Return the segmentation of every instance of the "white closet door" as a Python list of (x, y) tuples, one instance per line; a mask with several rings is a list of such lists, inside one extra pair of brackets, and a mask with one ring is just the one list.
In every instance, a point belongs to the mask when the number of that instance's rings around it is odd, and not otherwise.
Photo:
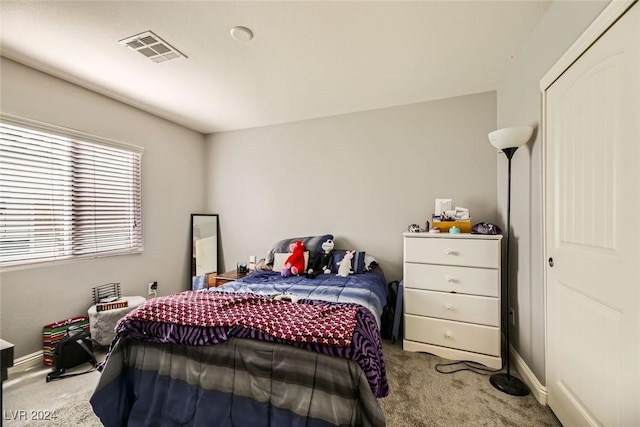
[(547, 256), (553, 259), (553, 266), (547, 265), (547, 372), (548, 404), (565, 426), (640, 426), (640, 106), (640, 6), (636, 4), (551, 85), (546, 93), (546, 244)]

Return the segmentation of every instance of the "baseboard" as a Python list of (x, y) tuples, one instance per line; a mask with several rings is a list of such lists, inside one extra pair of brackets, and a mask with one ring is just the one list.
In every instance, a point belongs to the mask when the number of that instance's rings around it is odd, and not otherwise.
[(14, 360), (14, 366), (8, 368), (8, 373), (9, 375), (17, 373), (21, 373), (33, 368), (40, 368), (44, 367), (43, 360), (43, 351), (41, 350), (21, 357)]
[(546, 386), (543, 386), (525, 362), (523, 358), (518, 354), (514, 348), (510, 345), (511, 360), (514, 366), (524, 381), (530, 389), (533, 395), (541, 405), (547, 406), (547, 390)]

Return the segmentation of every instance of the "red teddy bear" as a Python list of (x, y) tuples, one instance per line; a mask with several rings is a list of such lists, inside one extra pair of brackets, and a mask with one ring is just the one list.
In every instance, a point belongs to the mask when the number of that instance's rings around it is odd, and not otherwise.
[(282, 268), (281, 273), (281, 277), (288, 277), (292, 275), (298, 275), (304, 272), (305, 268), (304, 249), (304, 245), (302, 241), (297, 241), (289, 246), (292, 253), (287, 259)]

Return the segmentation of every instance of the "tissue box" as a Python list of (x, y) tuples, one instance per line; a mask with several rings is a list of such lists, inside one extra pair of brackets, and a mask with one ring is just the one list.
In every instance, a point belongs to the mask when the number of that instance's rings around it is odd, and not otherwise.
[(436, 227), (441, 231), (439, 232), (448, 233), (451, 227), (455, 226), (459, 228), (461, 233), (471, 233), (472, 225), (471, 221), (437, 221), (433, 220), (431, 226), (431, 228)]

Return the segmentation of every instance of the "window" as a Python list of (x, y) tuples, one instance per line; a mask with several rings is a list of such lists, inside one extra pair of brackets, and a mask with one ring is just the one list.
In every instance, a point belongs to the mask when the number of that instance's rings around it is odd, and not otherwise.
[(141, 163), (142, 149), (70, 130), (3, 115), (0, 124), (0, 267), (138, 252), (142, 252), (141, 195)]

